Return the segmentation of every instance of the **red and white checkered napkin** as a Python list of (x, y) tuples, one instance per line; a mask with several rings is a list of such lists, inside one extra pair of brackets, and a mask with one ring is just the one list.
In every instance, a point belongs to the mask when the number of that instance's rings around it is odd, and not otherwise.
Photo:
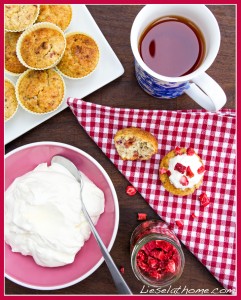
[[(81, 125), (89, 135), (134, 187), (140, 192), (143, 197), (162, 219), (171, 224), (175, 224), (175, 219), (182, 219), (185, 226), (181, 229), (174, 225), (174, 231), (178, 237), (186, 246), (210, 271), (226, 288), (235, 289), (235, 248), (236, 244), (235, 237), (236, 218), (235, 213), (236, 209), (235, 194), (235, 148), (236, 144), (235, 137), (235, 127), (236, 119), (234, 110), (223, 110), (217, 113), (206, 112), (201, 110), (191, 111), (169, 111), (113, 108), (89, 103), (78, 99), (68, 98), (68, 104)], [(177, 146), (182, 147), (193, 147), (203, 160), (206, 170), (202, 186), (191, 195), (184, 197), (174, 196), (164, 189), (158, 177), (160, 159)], [(149, 161), (125, 161), (121, 160), (114, 146), (113, 138), (117, 130), (130, 126), (139, 127), (150, 132), (158, 139), (159, 149), (158, 154), (154, 155)], [(201, 207), (198, 196), (204, 191), (210, 198), (210, 204), (205, 207)], [(198, 217), (193, 220), (192, 213)]]

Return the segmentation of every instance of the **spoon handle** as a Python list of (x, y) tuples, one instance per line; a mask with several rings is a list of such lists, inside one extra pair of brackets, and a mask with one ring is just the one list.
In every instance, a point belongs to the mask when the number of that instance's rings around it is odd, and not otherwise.
[(133, 294), (123, 278), (110, 255), (108, 251), (98, 233), (86, 209), (82, 199), (82, 194), (81, 196), (82, 209), (84, 214), (84, 215), (88, 221), (91, 228), (91, 230), (100, 248), (106, 263), (112, 276), (113, 280), (115, 284), (119, 294)]

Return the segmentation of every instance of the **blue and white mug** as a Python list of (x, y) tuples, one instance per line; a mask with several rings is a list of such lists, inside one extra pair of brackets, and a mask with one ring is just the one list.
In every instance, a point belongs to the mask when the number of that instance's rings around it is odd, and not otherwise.
[[(135, 61), (135, 71), (137, 80), (143, 90), (152, 96), (158, 98), (170, 99), (175, 98), (185, 93), (206, 110), (214, 112), (222, 108), (226, 102), (226, 95), (220, 86), (205, 72), (211, 65), (215, 59), (219, 50), (221, 37), (218, 24), (213, 14), (205, 5), (199, 4), (150, 4), (143, 7), (136, 17), (133, 23), (130, 38), (131, 46)], [(171, 15), (180, 16), (187, 18), (196, 24), (203, 34), (205, 39), (206, 49), (205, 56), (200, 66), (190, 74), (178, 77), (169, 77), (160, 75), (149, 68), (143, 61), (139, 52), (139, 41), (142, 34), (149, 24), (162, 17)]]

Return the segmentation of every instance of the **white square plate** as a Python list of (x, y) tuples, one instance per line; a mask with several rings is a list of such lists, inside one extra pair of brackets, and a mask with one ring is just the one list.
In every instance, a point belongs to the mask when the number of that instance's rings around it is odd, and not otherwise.
[[(73, 13), (73, 17), (70, 25), (66, 33), (68, 32), (77, 31), (84, 32), (92, 36), (98, 44), (100, 51), (100, 60), (96, 70), (87, 78), (76, 80), (72, 80), (64, 78), (66, 85), (66, 91), (65, 100), (59, 109), (52, 113), (43, 116), (33, 115), (25, 111), (20, 106), (15, 116), (5, 124), (5, 136), (4, 140), (5, 144), (10, 142), (58, 113), (67, 107), (66, 101), (67, 97), (74, 97), (83, 98), (93, 92), (117, 78), (124, 73), (124, 69), (122, 65), (100, 30), (93, 18), (89, 12), (85, 5), (74, 4), (72, 5)], [(10, 79), (11, 79), (15, 84), (19, 76), (9, 76), (6, 72), (5, 76)]]

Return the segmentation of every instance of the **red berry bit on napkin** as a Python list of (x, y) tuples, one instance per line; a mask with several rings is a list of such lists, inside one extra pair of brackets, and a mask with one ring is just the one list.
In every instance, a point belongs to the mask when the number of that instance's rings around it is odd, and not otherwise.
[(139, 267), (140, 271), (144, 275), (158, 280), (163, 279), (167, 277), (176, 272), (179, 261), (179, 256), (178, 252), (174, 246), (170, 243), (163, 240), (152, 240), (144, 245), (138, 253), (136, 260), (137, 266)]
[(145, 213), (138, 213), (138, 217), (137, 215), (138, 219), (139, 220), (146, 220), (147, 218), (147, 214)]
[(131, 196), (134, 196), (137, 192), (135, 188), (134, 187), (129, 185), (128, 187), (127, 185), (126, 192), (127, 194)]
[(207, 193), (202, 193), (199, 197), (200, 202), (202, 206), (207, 207), (205, 206), (209, 205), (210, 201), (206, 194)]
[(175, 220), (176, 225), (181, 229), (184, 227), (184, 224), (182, 220)]
[(194, 212), (193, 214), (192, 212), (191, 217), (194, 219), (198, 218), (197, 217)]

